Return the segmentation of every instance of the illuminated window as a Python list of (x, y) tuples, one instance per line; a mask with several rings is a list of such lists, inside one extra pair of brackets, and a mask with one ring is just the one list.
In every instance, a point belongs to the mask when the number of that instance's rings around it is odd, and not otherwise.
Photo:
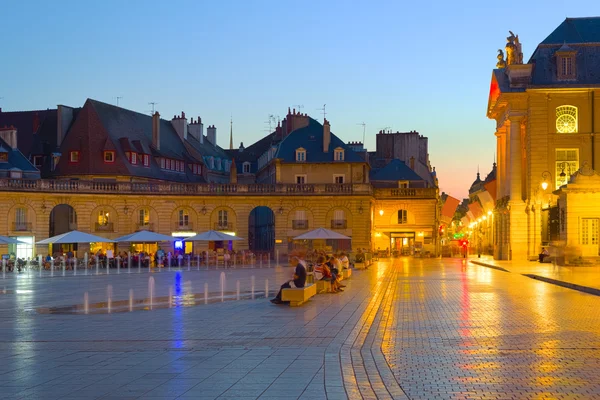
[(189, 213), (185, 210), (179, 210), (179, 226), (182, 227), (187, 227), (189, 224)]
[(70, 154), (70, 162), (75, 163), (79, 162), (79, 151), (71, 151)]
[(148, 209), (140, 209), (139, 212), (138, 218), (138, 222), (140, 226), (145, 226), (149, 225), (149, 216), (150, 214)]
[(104, 162), (107, 163), (113, 163), (115, 160), (115, 153), (112, 151), (104, 151)]
[(568, 183), (571, 177), (579, 168), (579, 149), (556, 149), (556, 167), (555, 171), (556, 179), (556, 189)]
[(599, 222), (598, 218), (582, 218), (581, 230), (581, 234), (580, 241), (582, 245), (599, 245)]
[(131, 164), (137, 164), (137, 153), (131, 153)]
[(297, 150), (296, 148), (296, 161), (301, 162), (307, 161), (306, 160), (306, 150), (302, 148), (298, 148)]
[(143, 156), (143, 165), (147, 167), (149, 166), (149, 155), (145, 154)]
[(108, 210), (102, 209), (98, 211), (98, 219), (97, 221), (99, 226), (106, 226), (109, 224), (110, 214)]
[(398, 224), (406, 224), (407, 222), (407, 210), (401, 210), (403, 209), (399, 210), (398, 211)]
[(558, 133), (576, 133), (578, 129), (577, 124), (577, 107), (565, 105), (556, 108), (556, 129)]

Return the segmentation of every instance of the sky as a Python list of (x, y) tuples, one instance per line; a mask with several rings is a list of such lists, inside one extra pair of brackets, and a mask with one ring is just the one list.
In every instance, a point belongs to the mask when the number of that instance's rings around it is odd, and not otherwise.
[(441, 189), (457, 198), (466, 197), (479, 167), (483, 178), (491, 169), (495, 152), (495, 122), (486, 118), (487, 96), (498, 49), (504, 48), (509, 29), (520, 36), (526, 62), (539, 42), (549, 35), (566, 17), (600, 16), (599, 1), (524, 1), (516, 3), (478, 1), (268, 1), (264, 0), (122, 1), (105, 0), (97, 2), (64, 0), (57, 2), (26, 0), (19, 2), (2, 2), (3, 27), (0, 45), (0, 107), (5, 111), (55, 108), (57, 104), (79, 107), (89, 98), (115, 104), (138, 112), (150, 113), (151, 101), (166, 120), (183, 111), (190, 117), (201, 116), (205, 126), (216, 125), (219, 146), (229, 148), (229, 118), (233, 118), (234, 146), (249, 145), (267, 134), (269, 114), (283, 119), (289, 106), (322, 121), (324, 104), (332, 132), (345, 141), (362, 141), (365, 122), (367, 148), (374, 151), (376, 133), (383, 128), (395, 131), (417, 131), (429, 138), (430, 162), (436, 167)]

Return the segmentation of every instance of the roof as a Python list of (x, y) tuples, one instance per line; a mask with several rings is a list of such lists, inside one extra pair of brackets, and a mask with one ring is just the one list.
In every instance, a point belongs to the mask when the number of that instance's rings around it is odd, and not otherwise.
[(600, 17), (584, 17), (582, 18), (567, 18), (547, 37), (539, 44), (558, 44), (560, 45), (564, 43), (569, 44), (596, 43), (600, 43)]
[(236, 166), (239, 174), (243, 172), (242, 165), (245, 163), (251, 163), (250, 172), (253, 173), (257, 172), (258, 168), (258, 159), (274, 145), (279, 143), (277, 136), (274, 132), (268, 134), (258, 141), (248, 147), (244, 148), (242, 152), (239, 149), (225, 150), (225, 152), (230, 158), (235, 159)]
[(296, 163), (295, 150), (303, 147), (306, 151), (306, 161), (302, 163), (309, 163), (334, 162), (334, 149), (341, 148), (345, 150), (344, 163), (366, 163), (363, 159), (339, 138), (332, 133), (328, 152), (323, 152), (323, 125), (312, 118), (308, 117), (309, 122), (307, 126), (295, 130), (288, 134), (280, 143), (275, 157), (289, 163)]
[(28, 158), (23, 155), (19, 149), (12, 149), (4, 140), (0, 138), (0, 152), (4, 152), (8, 153), (8, 162), (0, 162), (0, 170), (4, 171), (8, 171), (17, 169), (27, 173), (31, 173), (29, 177), (39, 178), (39, 172), (31, 163)]
[(402, 161), (398, 159), (394, 159), (382, 168), (373, 170), (371, 170), (370, 181), (423, 181), (423, 178), (422, 178)]
[(488, 174), (483, 182), (486, 183), (488, 183), (496, 179), (497, 165), (494, 161), (493, 166), (493, 167), (489, 174)]
[(481, 173), (477, 172), (477, 176), (475, 181), (474, 181), (470, 187), (469, 192), (469, 193), (473, 193), (477, 191), (481, 188), (481, 184), (484, 182), (480, 179), (480, 174)]
[[(558, 85), (562, 86), (593, 85), (600, 84), (600, 17), (590, 17), (586, 18), (567, 18), (543, 41), (539, 44), (528, 62), (534, 64), (531, 80), (531, 86), (541, 86)], [(572, 81), (559, 80), (557, 72), (556, 51), (575, 50), (576, 79)]]
[[(0, 111), (0, 127), (5, 126), (13, 126), (17, 129), (18, 141), (18, 147), (24, 155), (29, 156), (32, 152), (32, 150), (35, 146), (35, 153), (41, 153), (42, 143), (45, 140), (53, 141), (52, 143), (56, 148), (57, 116), (57, 109), (49, 109), (45, 110), (20, 111), (8, 112)], [(42, 133), (42, 127), (44, 131), (44, 139), (40, 140), (36, 133)]]

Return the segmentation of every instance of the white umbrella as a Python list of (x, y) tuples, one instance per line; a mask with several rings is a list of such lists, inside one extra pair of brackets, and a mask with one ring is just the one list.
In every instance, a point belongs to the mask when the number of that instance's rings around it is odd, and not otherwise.
[(37, 242), (36, 244), (63, 244), (86, 243), (98, 242), (107, 243), (113, 243), (113, 240), (101, 237), (78, 231), (73, 231), (62, 234)]
[(15, 239), (8, 237), (4, 236), (0, 236), (0, 244), (25, 244), (25, 243)]
[(318, 228), (298, 236), (293, 239), (298, 240), (305, 240), (326, 239), (351, 239), (350, 237), (340, 234), (334, 231), (323, 228)]
[(170, 236), (157, 233), (152, 231), (140, 231), (120, 237), (114, 240), (116, 242), (144, 243), (153, 243), (167, 241), (172, 241), (175, 239)]
[(184, 241), (232, 241), (245, 240), (242, 238), (238, 237), (234, 235), (230, 235), (219, 231), (209, 230), (209, 231), (202, 233), (192, 237), (185, 238)]

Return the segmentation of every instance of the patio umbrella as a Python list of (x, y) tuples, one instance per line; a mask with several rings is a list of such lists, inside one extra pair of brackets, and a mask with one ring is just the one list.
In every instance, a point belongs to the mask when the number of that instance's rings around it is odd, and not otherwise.
[(38, 242), (36, 244), (63, 244), (86, 243), (98, 242), (107, 243), (113, 243), (113, 240), (98, 236), (78, 231), (73, 231), (58, 235), (52, 237)]
[(167, 235), (160, 234), (152, 231), (139, 231), (137, 232), (120, 237), (114, 240), (116, 242), (144, 243), (153, 243), (167, 241), (171, 241), (176, 240), (172, 237)]
[(245, 239), (232, 235), (226, 234), (222, 232), (211, 230), (208, 231), (189, 238), (185, 238), (186, 241), (234, 241), (243, 240)]
[(25, 243), (15, 239), (8, 237), (4, 236), (0, 236), (0, 244), (25, 244)]
[(293, 239), (296, 240), (304, 240), (327, 239), (332, 239), (336, 240), (341, 239), (351, 239), (350, 237), (340, 234), (334, 231), (323, 228), (318, 228), (298, 236)]

